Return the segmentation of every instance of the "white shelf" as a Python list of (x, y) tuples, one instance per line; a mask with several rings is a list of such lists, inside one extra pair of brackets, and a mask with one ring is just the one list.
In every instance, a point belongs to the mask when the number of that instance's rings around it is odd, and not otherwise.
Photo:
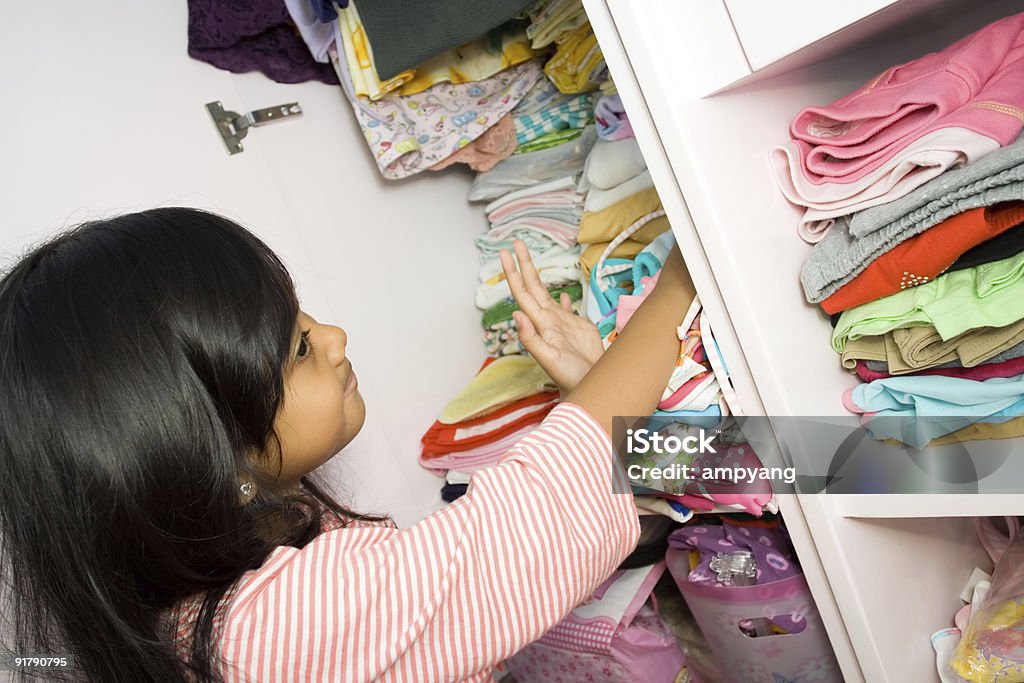
[(840, 516), (852, 518), (907, 518), (1024, 515), (1024, 496), (1017, 494), (925, 494), (881, 495), (866, 494), (829, 496)]
[(774, 0), (768, 3), (761, 0), (725, 0), (725, 4), (752, 69), (757, 70), (824, 38), (896, 2), (896, 0), (846, 0), (842, 2), (808, 3), (804, 0)]
[(750, 70), (747, 75), (730, 81), (720, 78), (713, 90), (717, 92), (734, 88), (739, 85), (762, 81), (777, 75), (816, 64), (849, 52), (868, 43), (886, 43), (914, 33), (938, 30), (950, 23), (962, 8), (963, 0), (851, 0), (847, 2), (818, 3), (812, 12), (807, 11), (808, 4), (800, 0), (774, 0), (770, 3), (753, 0), (724, 0), (739, 44)]

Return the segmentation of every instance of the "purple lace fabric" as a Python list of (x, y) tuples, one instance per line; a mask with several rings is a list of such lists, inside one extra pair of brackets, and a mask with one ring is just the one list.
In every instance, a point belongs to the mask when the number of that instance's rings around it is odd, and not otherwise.
[(292, 23), (284, 3), (279, 0), (188, 0), (188, 52), (191, 57), (235, 73), (259, 71), (277, 82), (294, 83), (314, 80), (337, 85), (338, 79), (330, 64), (322, 64), (315, 61)]

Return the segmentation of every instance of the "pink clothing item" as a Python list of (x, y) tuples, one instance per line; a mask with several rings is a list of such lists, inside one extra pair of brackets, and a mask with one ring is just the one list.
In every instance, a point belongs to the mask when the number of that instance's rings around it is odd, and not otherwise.
[[(769, 480), (756, 480), (751, 483), (744, 483), (738, 486), (732, 482), (725, 482), (721, 484), (689, 482), (682, 495), (657, 492), (650, 494), (671, 500), (677, 501), (693, 510), (711, 511), (716, 504), (730, 507), (760, 517), (771, 502), (774, 494)], [(721, 462), (710, 463), (715, 466), (750, 468), (759, 468), (763, 465), (752, 447), (748, 445), (734, 445), (721, 452)], [(694, 466), (702, 468), (706, 465), (696, 460)], [(731, 489), (737, 489), (741, 492), (733, 493)]]
[(651, 276), (645, 276), (640, 279), (640, 284), (642, 288), (641, 293), (637, 295), (620, 295), (618, 299), (618, 304), (616, 312), (616, 331), (621, 332), (644, 299), (651, 293), (659, 280), (661, 271), (659, 270)]
[(914, 141), (882, 165), (855, 180), (848, 182), (843, 178), (829, 178), (815, 174), (808, 174), (801, 164), (812, 148), (807, 142), (793, 141), (772, 150), (770, 158), (775, 178), (780, 189), (789, 201), (807, 209), (797, 228), (801, 238), (810, 243), (818, 243), (832, 226), (835, 218), (891, 201), (905, 195), (951, 168), (975, 161), (1000, 147), (999, 142), (989, 137), (961, 127), (951, 127), (929, 133)]
[(509, 202), (489, 213), (487, 217), (492, 224), (498, 224), (525, 211), (538, 210), (547, 208), (558, 211), (563, 211), (567, 210), (581, 215), (584, 196), (574, 190), (559, 190), (559, 191), (544, 193), (518, 199)]
[(686, 382), (666, 399), (661, 400), (657, 406), (659, 410), (667, 411), (690, 410), (703, 410), (716, 403), (719, 390), (717, 379), (713, 373), (709, 371)]
[[(639, 541), (639, 523), (632, 496), (612, 492), (626, 483), (623, 473), (608, 466), (615, 459), (609, 437), (587, 412), (576, 405), (560, 404), (542, 425), (507, 454), (498, 466), (475, 473), (465, 496), (404, 531), (384, 526), (348, 526), (321, 534), (302, 548), (279, 546), (260, 567), (245, 573), (219, 607), (215, 646), (224, 663), (219, 672), (227, 681), (487, 681), (496, 665), (550, 629), (608, 578)], [(176, 631), (186, 637), (196, 614), (186, 605)], [(565, 496), (565, 482), (572, 482), (573, 496)]]
[[(731, 481), (724, 481), (717, 484), (706, 481), (700, 483), (690, 482), (685, 489), (686, 493), (701, 494), (717, 504), (739, 507), (753, 516), (761, 516), (766, 505), (770, 503), (774, 495), (770, 480), (755, 480), (752, 482), (739, 485)], [(736, 467), (746, 470), (761, 468), (763, 465), (751, 444), (737, 444), (728, 446), (723, 452), (720, 447), (717, 454), (712, 460), (710, 455), (698, 456), (692, 465), (702, 467)]]
[(647, 495), (653, 495), (657, 497), (677, 502), (696, 511), (709, 511), (714, 509), (715, 503), (709, 499), (702, 496), (690, 494), (671, 494), (658, 491), (654, 491)]
[(844, 407), (851, 412), (859, 414), (864, 412), (853, 400), (853, 393), (856, 387), (849, 387), (843, 391), (841, 395), (841, 401)]
[[(497, 165), (500, 161), (510, 156), (514, 153), (517, 146), (514, 123), (511, 115), (506, 114), (493, 126), (484, 133), (480, 137), (465, 144), (448, 157), (430, 168), (435, 171), (441, 170), (457, 163), (467, 164), (472, 170), (479, 172), (485, 172)], [(466, 140), (460, 140), (461, 145)]]
[(959, 126), (992, 138), (1004, 146), (1016, 138), (1024, 119), (1024, 12), (995, 22), (940, 51), (888, 69), (856, 91), (824, 107), (809, 107), (800, 112), (791, 124), (791, 136), (812, 146), (803, 159), (803, 169), (810, 177), (814, 174), (853, 181), (877, 168), (920, 137), (938, 129)]
[(576, 238), (578, 230), (559, 221), (535, 219), (524, 220), (520, 222), (509, 223), (493, 228), (483, 235), (483, 241), (497, 243), (512, 237), (514, 232), (521, 230), (531, 231), (541, 236), (550, 238), (559, 246), (564, 249), (569, 249), (577, 244)]
[[(933, 368), (907, 373), (911, 375), (935, 375), (982, 381), (993, 378), (1002, 377), (1013, 377), (1024, 374), (1024, 357), (1010, 359), (1002, 362), (978, 365), (970, 367)], [(859, 360), (856, 366), (856, 374), (866, 382), (893, 377), (890, 373), (870, 369), (865, 361)]]

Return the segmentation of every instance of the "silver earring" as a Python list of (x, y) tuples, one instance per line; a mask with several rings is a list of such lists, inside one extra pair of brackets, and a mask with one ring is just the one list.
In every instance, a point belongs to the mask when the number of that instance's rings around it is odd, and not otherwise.
[(252, 482), (246, 482), (240, 486), (240, 491), (242, 495), (247, 497), (253, 493), (255, 487)]

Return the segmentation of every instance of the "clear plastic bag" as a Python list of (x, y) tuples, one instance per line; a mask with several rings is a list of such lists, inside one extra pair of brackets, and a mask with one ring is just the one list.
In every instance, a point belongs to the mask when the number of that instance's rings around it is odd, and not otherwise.
[(469, 201), (491, 200), (513, 191), (545, 181), (579, 174), (583, 169), (587, 156), (597, 140), (596, 128), (592, 125), (586, 128), (578, 138), (551, 148), (522, 154), (515, 154), (503, 160), (492, 169), (486, 172), (478, 174), (470, 189)]
[(996, 527), (997, 519), (983, 518), (978, 520), (979, 539), (996, 562), (988, 594), (977, 610), (972, 613), (966, 629), (950, 661), (951, 668), (965, 680), (975, 682), (1024, 683), (1024, 535), (1017, 533), (1020, 527), (1019, 520), (1012, 518), (1007, 520), (1007, 531), (1003, 532)]

